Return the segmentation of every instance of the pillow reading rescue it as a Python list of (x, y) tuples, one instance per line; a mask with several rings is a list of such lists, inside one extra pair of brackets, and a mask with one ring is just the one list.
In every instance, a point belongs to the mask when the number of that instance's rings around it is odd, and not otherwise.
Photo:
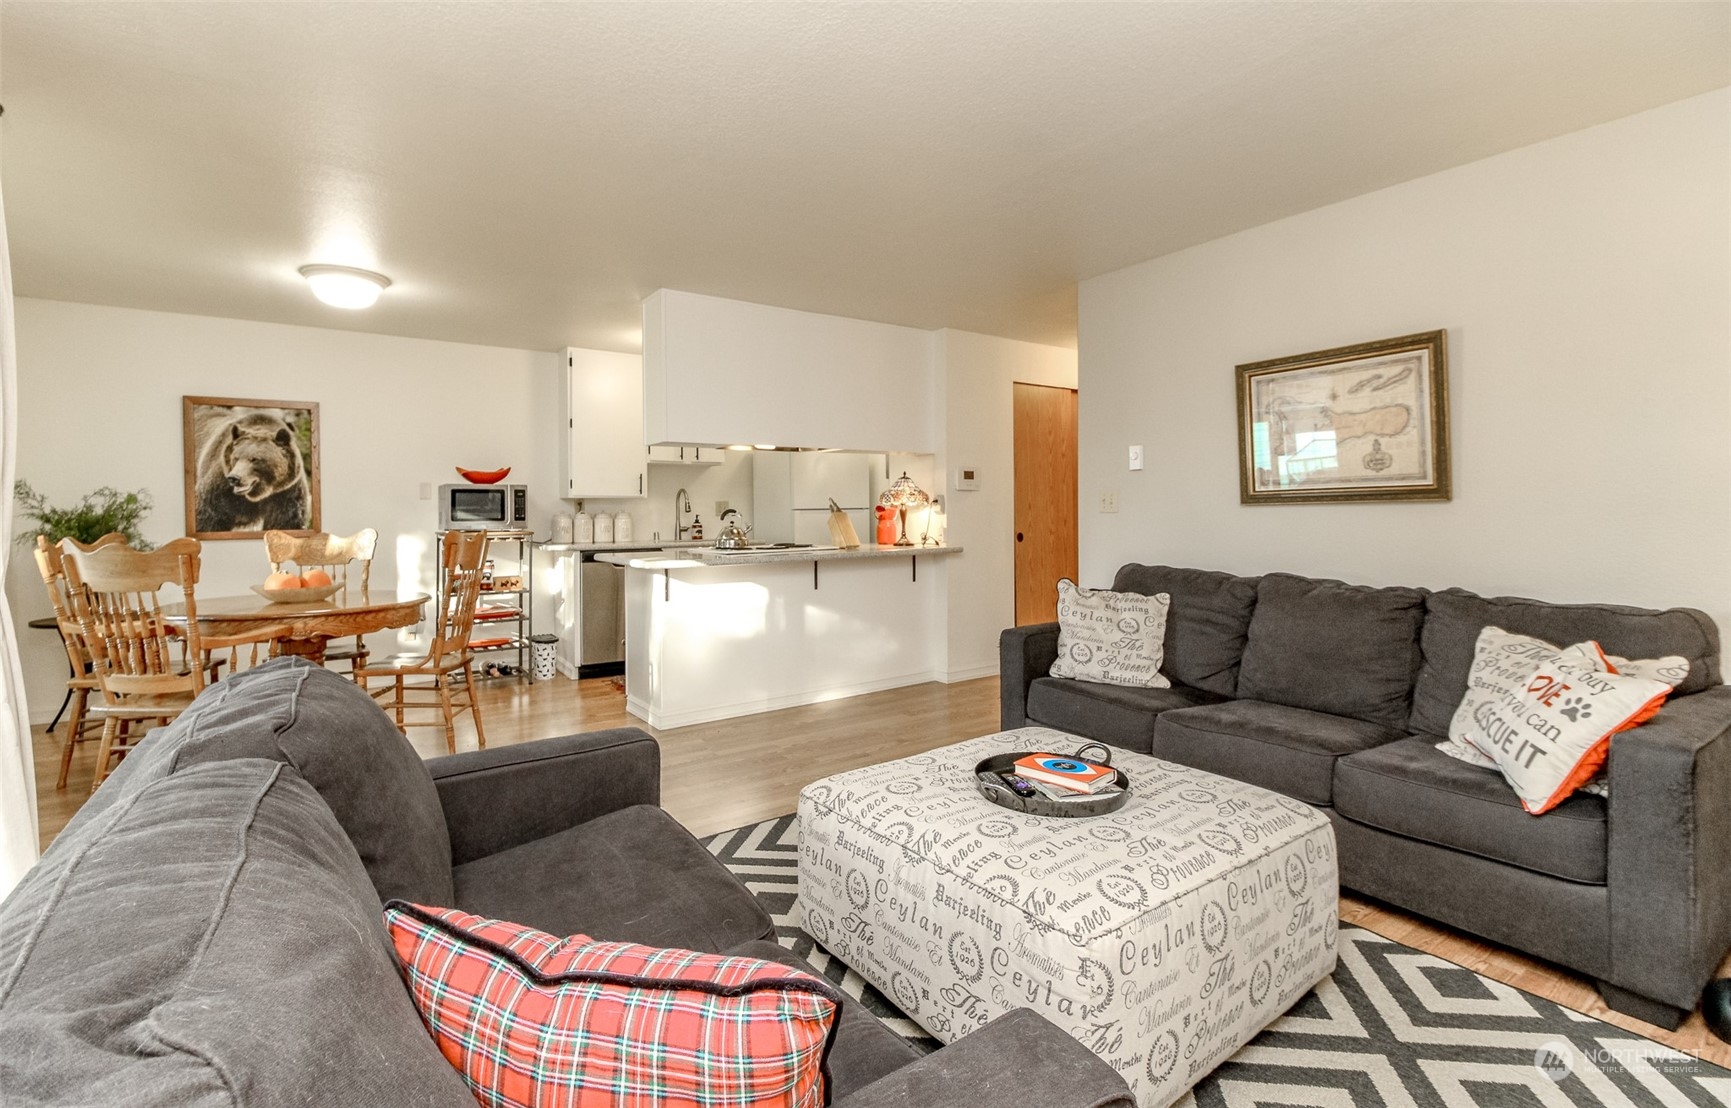
[[(1688, 676), (1690, 665), (1687, 658), (1673, 655), (1659, 658), (1634, 660), (1605, 654), (1596, 642), (1588, 641), (1564, 648), (1558, 652), (1561, 660), (1586, 664), (1597, 670), (1628, 676), (1649, 678), (1662, 681), (1674, 688)], [(1497, 761), (1466, 742), (1450, 738), (1435, 744), (1437, 749), (1454, 758), (1482, 768), (1499, 769)], [(1579, 786), (1579, 790), (1603, 797), (1609, 797), (1608, 777), (1602, 767), (1593, 777)], [(1540, 640), (1530, 640), (1545, 646)]]
[[(1574, 644), (1566, 648), (1558, 648), (1537, 639), (1527, 639), (1535, 648), (1542, 647), (1555, 652), (1559, 660), (1584, 663), (1598, 670), (1609, 670), (1606, 657), (1595, 642), (1590, 641)], [(1451, 737), (1435, 744), (1436, 749), (1458, 760), (1483, 768), (1498, 769), (1498, 761), (1463, 739)], [(1589, 785), (1582, 785), (1582, 789), (1588, 789)]]
[(1479, 634), (1467, 690), (1450, 724), (1449, 740), (1467, 745), (1494, 760), (1527, 811), (1538, 815), (1556, 806), (1593, 777), (1604, 764), (1611, 735), (1639, 725), (1658, 711), (1673, 687), (1665, 681), (1616, 673), (1594, 643), (1579, 644), (1566, 650), (1533, 638), (1486, 626)]
[(1159, 673), (1170, 598), (1166, 592), (1152, 595), (1084, 589), (1065, 579), (1058, 582), (1059, 653), (1050, 671), (1050, 676), (1129, 686), (1160, 688), (1170, 687), (1170, 681)]
[(797, 1108), (816, 1108), (827, 1103), (827, 1061), (842, 998), (830, 983), (775, 962), (593, 940), (581, 934), (562, 939), (532, 929), (449, 909), (428, 908), (393, 899), (384, 918), (413, 1000), (445, 1057), (462, 1074), (478, 1101), (493, 1108), (555, 1104), (576, 1108), (621, 1104)]

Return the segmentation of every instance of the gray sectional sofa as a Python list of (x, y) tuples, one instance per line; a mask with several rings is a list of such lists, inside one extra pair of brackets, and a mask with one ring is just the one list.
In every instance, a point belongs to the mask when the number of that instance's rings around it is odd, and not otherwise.
[[(1721, 683), (1718, 631), (1703, 612), (1481, 597), (1461, 589), (1372, 588), (1276, 573), (1253, 579), (1212, 571), (1131, 564), (1120, 568), (1112, 589), (1171, 596), (1163, 667), (1170, 689), (1130, 688), (1049, 677), (1059, 638), (1057, 623), (1006, 630), (1000, 641), (1002, 727), (1044, 725), (1277, 790), (1324, 810), (1336, 826), (1343, 886), (1591, 976), (1610, 1007), (1661, 1026), (1676, 1027), (1731, 946), (1731, 689)], [(1682, 654), (1691, 673), (1654, 721), (1611, 740), (1608, 799), (1580, 792), (1543, 816), (1528, 815), (1498, 772), (1465, 764), (1435, 750), (1463, 694), (1478, 632), (1488, 624), (1563, 645), (1596, 638), (1607, 652), (1637, 659)]]
[[(756, 898), (659, 806), (659, 747), (642, 731), (622, 728), (422, 761), (376, 705), (349, 681), (289, 658), (217, 683), (171, 726), (149, 736), (89, 801), (0, 908), (0, 1098), (6, 1105), (330, 1105), (474, 1107), (475, 1099), (428, 1035), (401, 979), (382, 921), (382, 901), (395, 897), (512, 920), (552, 932), (760, 957), (810, 969), (774, 941), (773, 923)], [(1020, 1010), (923, 1059), (856, 1002), (847, 1002), (828, 1058), (837, 1108), (880, 1108), (909, 1104), (985, 1108), (1016, 1102), (1078, 1108), (1131, 1108), (1129, 1089), (1111, 1068), (1042, 1017)]]

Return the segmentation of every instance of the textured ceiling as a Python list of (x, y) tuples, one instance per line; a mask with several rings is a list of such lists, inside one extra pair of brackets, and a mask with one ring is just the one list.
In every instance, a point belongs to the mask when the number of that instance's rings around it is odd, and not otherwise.
[[(1060, 344), (1074, 342), (1076, 281), (1178, 248), (1731, 83), (1731, 3), (590, 4), (54, 3), (8, 0), (0, 8), (0, 166), (19, 294), (527, 348), (637, 348), (637, 301), (659, 286), (930, 328), (946, 326)], [(376, 267), (397, 282), (373, 310), (349, 314), (315, 303), (294, 270), (309, 261)]]

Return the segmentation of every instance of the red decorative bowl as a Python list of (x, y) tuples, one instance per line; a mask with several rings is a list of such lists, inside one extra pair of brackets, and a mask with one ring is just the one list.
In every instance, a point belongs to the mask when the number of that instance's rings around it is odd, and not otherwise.
[(469, 483), (485, 485), (498, 483), (511, 473), (511, 467), (488, 471), (481, 471), (455, 467), (457, 472)]

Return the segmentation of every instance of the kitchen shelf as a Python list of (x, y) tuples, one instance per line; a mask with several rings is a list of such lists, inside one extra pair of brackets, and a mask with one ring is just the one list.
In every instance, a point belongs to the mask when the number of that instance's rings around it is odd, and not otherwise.
[[(484, 589), (480, 591), (472, 637), (489, 638), (508, 637), (510, 641), (488, 646), (470, 646), (469, 651), (472, 655), (514, 653), (516, 674), (508, 675), (534, 682), (530, 640), (533, 633), (533, 532), (526, 530), (489, 532), (484, 560), (491, 560), (496, 549), (505, 548), (510, 559), (509, 548), (515, 547), (514, 556), (518, 568), (510, 575), (520, 577), (524, 587), (517, 589)], [(441, 620), (448, 606), (448, 580), (441, 567), (438, 584), (439, 601), (437, 610)], [(489, 604), (490, 600), (497, 600), (502, 607), (492, 614), (481, 613), (478, 609)], [(445, 531), (437, 533), (436, 549), (442, 548)], [(482, 674), (472, 669), (468, 676), (472, 679), (484, 678)]]

